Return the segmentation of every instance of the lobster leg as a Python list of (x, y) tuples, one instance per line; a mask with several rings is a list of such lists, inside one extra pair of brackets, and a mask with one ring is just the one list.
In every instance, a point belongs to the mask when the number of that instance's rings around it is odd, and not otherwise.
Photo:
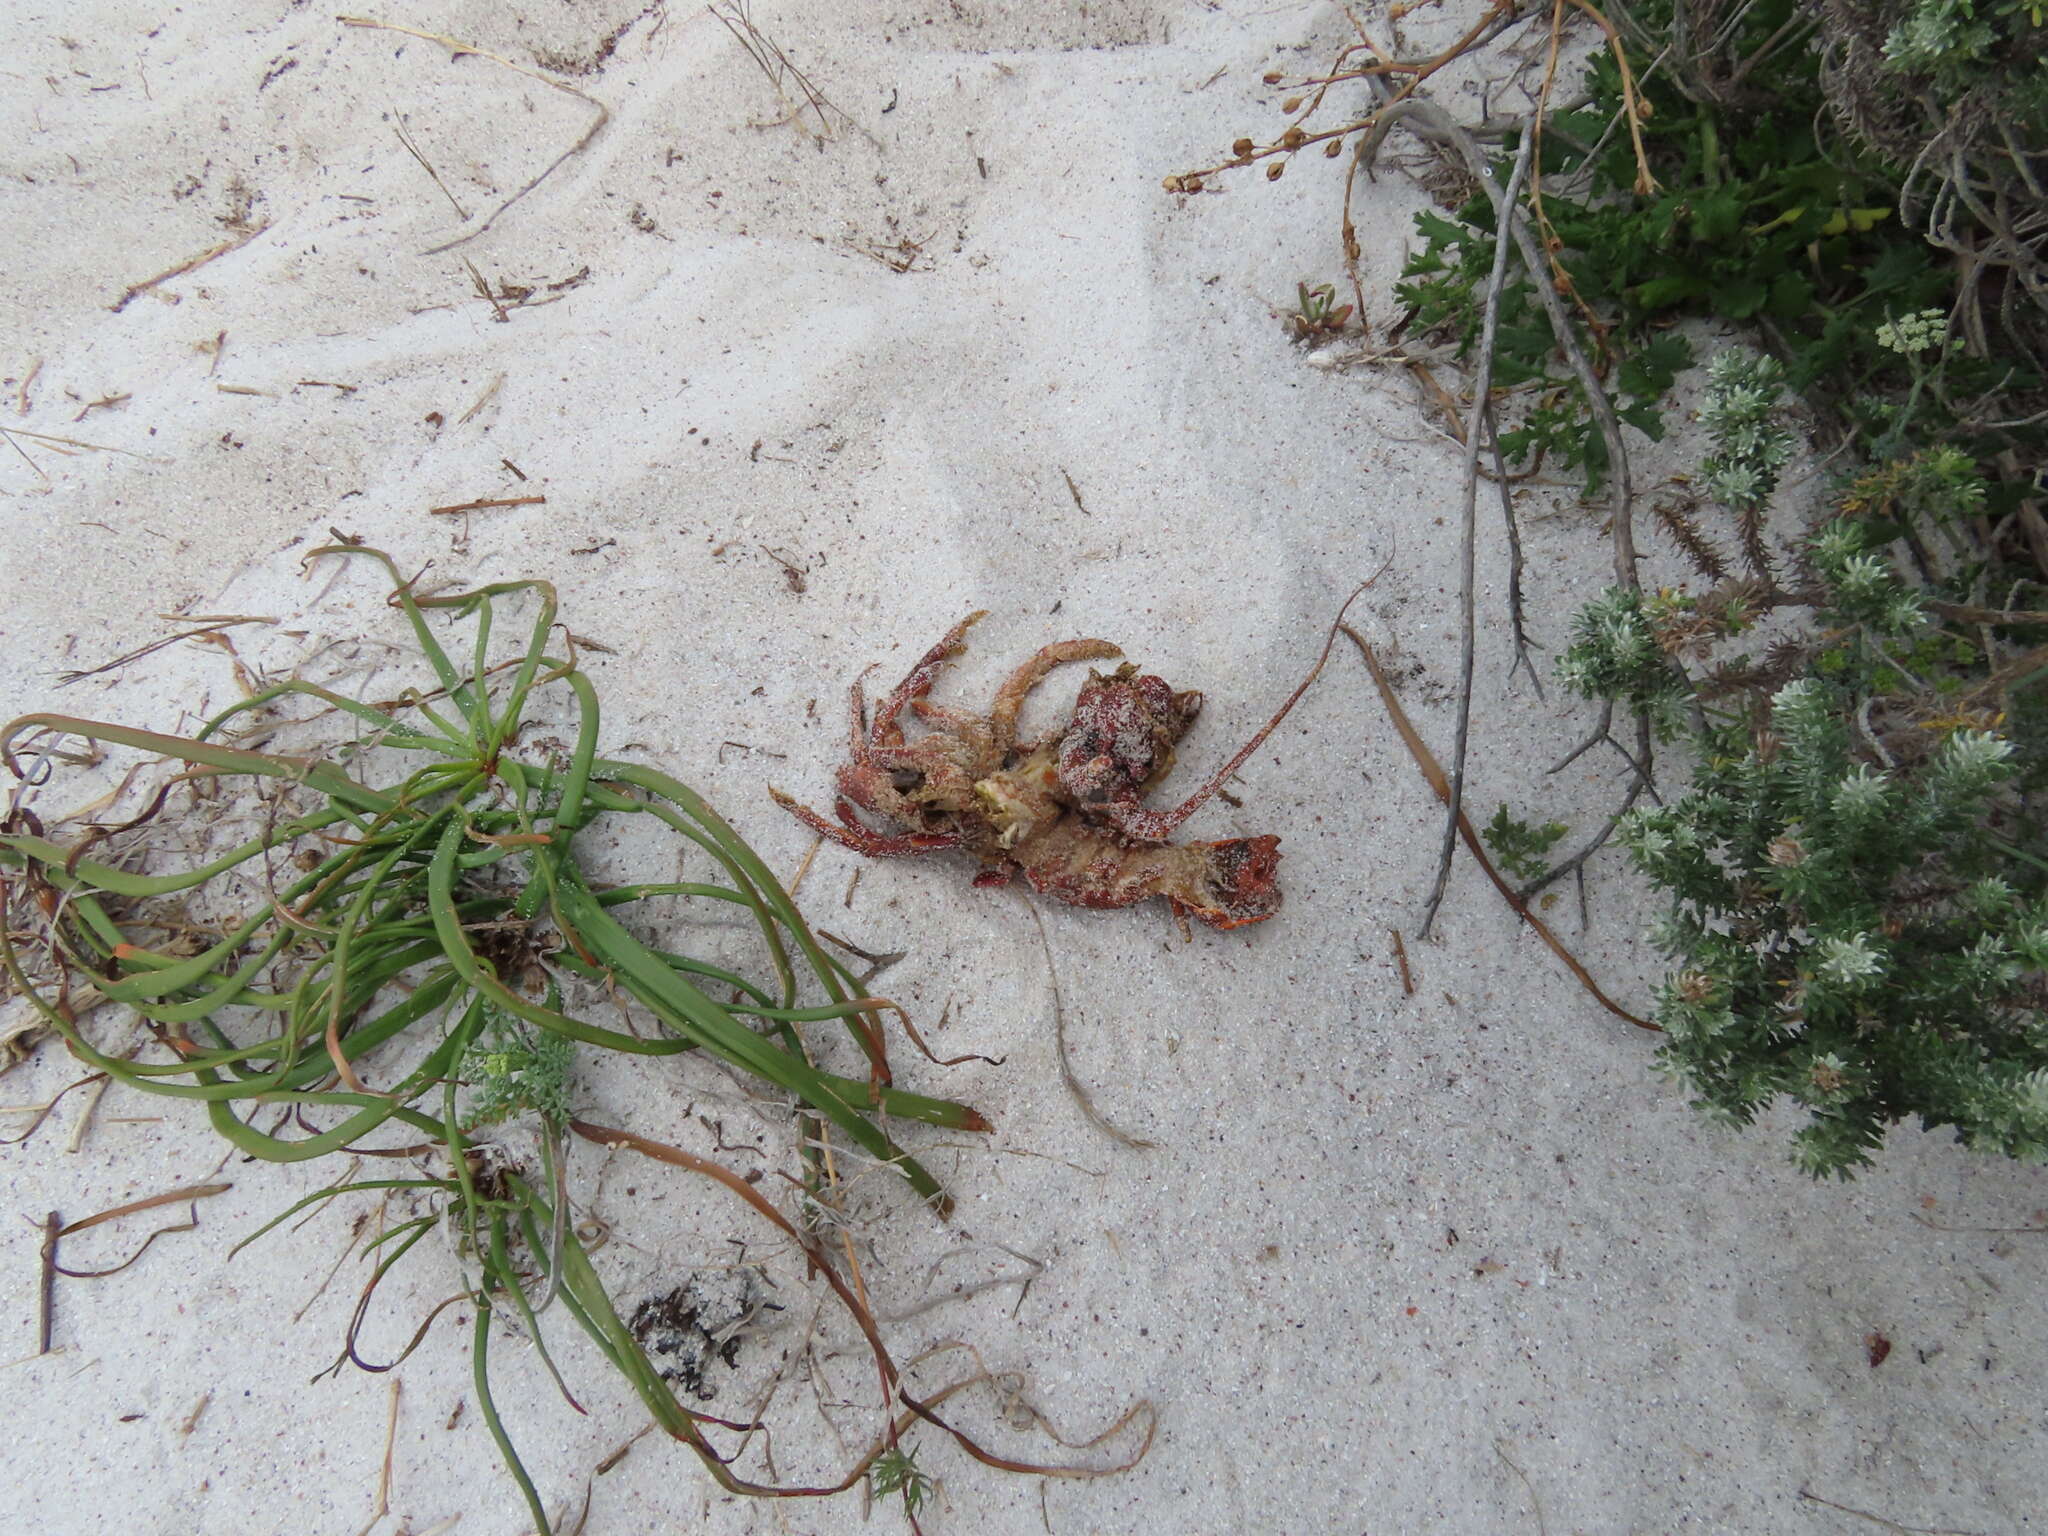
[[(939, 642), (929, 650), (878, 707), (869, 732), (869, 742), (876, 747), (900, 746), (903, 738), (898, 718), (911, 701), (927, 694), (948, 661), (965, 648), (965, 636), (968, 629), (986, 614), (979, 609), (952, 627)], [(854, 688), (856, 719), (865, 701), (858, 680)]]
[(1071, 662), (1115, 658), (1124, 654), (1120, 648), (1106, 641), (1082, 638), (1048, 645), (1012, 672), (997, 694), (989, 719), (989, 725), (998, 757), (1005, 755), (1015, 747), (1017, 719), (1025, 699), (1057, 666)]
[(778, 790), (771, 788), (769, 792), (778, 805), (796, 816), (821, 836), (866, 855), (881, 857), (908, 856), (960, 847), (964, 839), (956, 833), (915, 833), (892, 835), (874, 831), (857, 820), (851, 803), (843, 799), (837, 801), (840, 823), (832, 822)]

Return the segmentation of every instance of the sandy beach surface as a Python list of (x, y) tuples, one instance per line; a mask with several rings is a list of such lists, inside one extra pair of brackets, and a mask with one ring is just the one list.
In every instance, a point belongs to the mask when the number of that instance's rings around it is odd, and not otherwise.
[[(0, 428), (0, 717), (40, 709), (177, 730), (295, 668), (372, 696), (406, 673), (402, 627), (367, 564), (301, 560), (340, 531), (450, 585), (546, 576), (602, 694), (607, 748), (671, 768), (790, 876), (814, 841), (767, 789), (827, 805), (854, 677), (891, 681), (965, 613), (988, 610), (934, 697), (978, 712), (1011, 667), (1049, 640), (1100, 636), (1207, 702), (1160, 803), (1222, 764), (1306, 674), (1344, 597), (1386, 567), (1355, 608), (1423, 736), (1448, 755), (1456, 695), (1459, 456), (1409, 378), (1358, 357), (1400, 312), (1392, 291), (1425, 191), (1393, 168), (1355, 189), (1368, 334), (1310, 354), (1281, 325), (1298, 283), (1342, 282), (1342, 160), (1174, 197), (1160, 185), (1279, 121), (1267, 70), (1310, 71), (1344, 35), (1337, 7), (1168, 0), (757, 0), (747, 15), (790, 64), (778, 83), (716, 14), (694, 5), (422, 3), (348, 22), (312, 4), (17, 4), (0, 16)], [(999, 1456), (1090, 1469), (1150, 1451), (1118, 1476), (1035, 1478), (979, 1465), (929, 1425), (915, 1431), (934, 1534), (2036, 1530), (2048, 1495), (2048, 1330), (2038, 1176), (1907, 1129), (1852, 1187), (1815, 1186), (1786, 1162), (1784, 1122), (1735, 1135), (1704, 1126), (1652, 1066), (1655, 1038), (1602, 1011), (1464, 859), (1431, 939), (1417, 937), (1442, 816), (1349, 647), (1185, 837), (1280, 836), (1285, 909), (1270, 923), (1184, 938), (1159, 903), (1097, 913), (974, 888), (962, 856), (875, 861), (826, 845), (798, 892), (816, 924), (896, 962), (878, 982), (957, 1067), (897, 1055), (907, 1085), (973, 1102), (996, 1129), (918, 1141), (960, 1202), (950, 1224), (872, 1176), (851, 1195), (863, 1278), (895, 1352), (927, 1390), (987, 1370), (947, 1411)], [(368, 1271), (356, 1241), (395, 1212), (355, 1195), (227, 1259), (229, 1247), (336, 1171), (230, 1160), (193, 1103), (80, 1091), (0, 1161), (8, 1197), (0, 1229), (0, 1532), (512, 1534), (532, 1526), (478, 1413), (461, 1305), (391, 1374), (330, 1366)], [(579, 1414), (512, 1331), (494, 1349), (497, 1405), (547, 1506), (588, 1533), (907, 1530), (900, 1504), (736, 1499), (657, 1432), (595, 1350), (558, 1315), (549, 1334)], [(775, 1424), (741, 1464), (749, 1476), (836, 1477), (875, 1431), (873, 1368), (783, 1259), (788, 1293), (692, 1406)], [(1597, 827), (1624, 783), (1611, 753), (1547, 778), (1591, 713), (1508, 672), (1498, 509), (1483, 501), (1473, 799)], [(773, 1250), (773, 1233), (669, 1171), (582, 1146), (568, 1172), (622, 1305)], [(704, 1063), (597, 1065), (575, 1087), (588, 1115), (775, 1167), (789, 1118)], [(39, 1356), (40, 1226), (211, 1178), (233, 1185), (117, 1275), (60, 1281)], [(1602, 985), (1640, 1012), (1658, 976), (1645, 893), (1610, 854), (1549, 915)], [(1530, 615), (1542, 674), (1608, 562), (1597, 520), (1562, 485), (1525, 503)], [(461, 1278), (460, 1256), (435, 1239), (377, 1294), (362, 1352), (387, 1361)], [(67, 1238), (68, 1266), (110, 1268), (180, 1205)], [(5, 1075), (0, 1103), (38, 1105), (80, 1074), (55, 1041)], [(1460, 0), (1406, 22), (1409, 47), (1440, 47), (1480, 10)], [(93, 672), (190, 624), (179, 614), (263, 619)], [(1061, 1079), (1056, 1007), (1073, 1073), (1133, 1148), (1090, 1123)], [(1051, 724), (1083, 672), (1050, 680), (1026, 723)], [(715, 925), (691, 941), (746, 962), (745, 934)]]

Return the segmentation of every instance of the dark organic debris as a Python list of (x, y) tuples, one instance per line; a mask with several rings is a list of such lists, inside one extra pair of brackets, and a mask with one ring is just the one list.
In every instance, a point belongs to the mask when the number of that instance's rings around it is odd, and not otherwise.
[(717, 1389), (705, 1377), (715, 1359), (733, 1368), (748, 1328), (765, 1311), (780, 1311), (779, 1305), (766, 1301), (761, 1271), (752, 1267), (696, 1270), (684, 1282), (663, 1295), (648, 1297), (635, 1308), (629, 1328), (651, 1356), (672, 1361), (660, 1365), (660, 1376), (683, 1387), (701, 1402), (714, 1399)]

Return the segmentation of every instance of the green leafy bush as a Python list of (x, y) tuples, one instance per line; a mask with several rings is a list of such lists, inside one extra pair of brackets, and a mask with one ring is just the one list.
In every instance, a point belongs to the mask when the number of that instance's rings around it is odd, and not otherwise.
[[(2030, 648), (1995, 639), (2048, 628), (2039, 613), (1977, 623), (2006, 654), (1996, 668), (1962, 621), (1994, 619), (1940, 593), (1982, 581), (1981, 560), (1955, 560), (1936, 580), (1910, 581), (1911, 551), (1981, 508), (1986, 489), (1962, 454), (1936, 449), (1848, 482), (1800, 552), (1810, 586), (1793, 595), (1752, 574), (1752, 603), (1807, 609), (1811, 623), (1782, 631), (1763, 658), (1720, 652), (1752, 628), (1689, 593), (1610, 590), (1580, 613), (1559, 673), (1580, 693), (1645, 711), (1695, 752), (1691, 790), (1668, 805), (1625, 816), (1619, 834), (1637, 867), (1670, 902), (1653, 938), (1677, 965), (1657, 993), (1663, 1063), (1719, 1122), (1742, 1125), (1782, 1094), (1807, 1109), (1794, 1157), (1811, 1174), (1846, 1176), (1869, 1162), (1890, 1124), (1914, 1116), (1981, 1149), (2036, 1159), (2048, 1150), (2048, 843), (2023, 793), (2045, 764), (2041, 750), (2000, 731), (2010, 707), (2024, 706), (2043, 663)], [(1733, 428), (1752, 449), (1777, 442), (1752, 361), (1716, 362), (1703, 416)], [(1717, 431), (1724, 505), (1737, 523), (1756, 512), (1757, 476), (1742, 464), (1736, 436)]]
[[(1591, 494), (1629, 448), (1598, 407), (1653, 440), (1663, 435), (1666, 395), (1694, 360), (1680, 322), (1709, 320), (1752, 341), (1711, 361), (1699, 418), (1711, 446), (1650, 510), (1704, 584), (1640, 590), (1632, 495), (1612, 495), (1619, 584), (1577, 612), (1557, 670), (1568, 687), (1604, 705), (1597, 743), (1620, 711), (1638, 717), (1640, 751), (1675, 742), (1693, 760), (1690, 792), (1616, 823), (1638, 864), (1671, 903), (1657, 936), (1679, 965), (1660, 992), (1665, 1062), (1718, 1117), (1743, 1123), (1781, 1094), (1810, 1110), (1797, 1155), (1811, 1172), (1846, 1174), (1866, 1161), (1890, 1124), (1915, 1115), (1976, 1145), (2030, 1158), (2048, 1150), (2047, 846), (2031, 804), (2048, 775), (2048, 532), (2038, 468), (2048, 441), (2048, 255), (2041, 238), (2048, 155), (2048, 4), (2032, 0), (1615, 0), (1602, 8), (1576, 100), (1547, 68), (1530, 113), (1466, 124), (1419, 93), (1436, 71), (1516, 35), (1527, 52), (1546, 20), (1557, 59), (1567, 10), (1493, 8), (1448, 50), (1396, 59), (1359, 24), (1322, 74), (1290, 80), (1279, 134), (1235, 140), (1228, 161), (1164, 181), (1179, 196), (1203, 192), (1210, 177), (1263, 164), (1269, 181), (1311, 149), (1367, 166), (1399, 125), (1439, 154), (1423, 175), (1435, 198), (1396, 293), (1409, 308), (1392, 333), (1421, 332), (1468, 359), (1490, 329), (1497, 446), (1522, 483), (1542, 467), (1574, 469)], [(1769, 517), (1799, 439), (1783, 417), (1794, 394), (1842, 477), (1818, 522), (1776, 545)], [(1540, 884), (1549, 845), (1503, 807), (1487, 834), (1504, 866)], [(1535, 166), (1513, 210), (1532, 271), (1497, 263), (1503, 193), (1526, 146)], [(1319, 115), (1359, 81), (1371, 109), (1331, 124)], [(1343, 236), (1355, 283), (1359, 250), (1347, 192)], [(1579, 869), (1605, 833), (1560, 866)]]
[(1993, 831), (2012, 774), (2012, 743), (1988, 732), (1958, 729), (1914, 772), (1876, 770), (1859, 758), (1842, 694), (1811, 678), (1780, 688), (1758, 739), (1703, 764), (1689, 793), (1669, 806), (1630, 814), (1621, 836), (1639, 868), (1672, 898), (1655, 938), (1681, 967), (1662, 984), (1655, 1018), (1667, 1034), (1662, 1059), (1717, 1120), (1741, 1125), (1781, 1094), (1806, 1107), (1810, 1122), (1795, 1135), (1795, 1158), (1811, 1174), (1845, 1174), (1868, 1161), (1890, 1123), (1916, 1114), (1927, 1126), (1953, 1126), (1969, 1145), (2030, 1158), (2048, 1152), (2048, 1034), (2039, 1011), (2048, 977), (2048, 900), (2035, 881), (2022, 893), (2004, 878), (2010, 846)]
[[(1671, 322), (1705, 317), (1758, 334), (1771, 354), (1734, 349), (1712, 359), (1698, 420), (1711, 441), (1685, 495), (1658, 504), (1658, 519), (1705, 583), (1699, 590), (1613, 587), (1576, 614), (1558, 674), (1580, 694), (1640, 715), (1694, 759), (1690, 791), (1621, 821), (1622, 843), (1670, 905), (1654, 936), (1675, 962), (1657, 997), (1663, 1062), (1718, 1120), (1744, 1124), (1782, 1094), (1807, 1109), (1794, 1154), (1813, 1175), (1849, 1175), (1904, 1118), (1952, 1128), (1971, 1146), (2031, 1159), (2048, 1153), (2048, 849), (2028, 800), (2047, 767), (2048, 527), (2026, 504), (2039, 451), (2048, 290), (2037, 234), (2048, 155), (2048, 37), (2040, 5), (2006, 0), (1923, 0), (1875, 7), (1651, 3), (1619, 7), (1620, 34), (1590, 56), (1582, 105), (1542, 122), (1539, 189), (1527, 200), (1551, 265), (1504, 292), (1494, 377), (1527, 397), (1499, 442), (1512, 463), (1560, 460), (1596, 487), (1608, 469), (1606, 444), (1536, 302), (1535, 281), (1556, 283), (1623, 422), (1658, 438), (1662, 395), (1691, 359)], [(1422, 326), (1474, 346), (1497, 220), (1491, 199), (1474, 196), (1450, 218), (1426, 212), (1401, 292)], [(1848, 453), (1829, 511), (1789, 551), (1772, 549), (1767, 518), (1796, 441), (1783, 412), (1795, 392)], [(1725, 535), (1701, 526), (1701, 504), (1718, 509)]]
[[(1776, 0), (1729, 8), (1647, 0), (1615, 10), (1638, 65), (1629, 75), (1611, 43), (1591, 53), (1580, 103), (1541, 121), (1540, 192), (1529, 204), (1551, 256), (1548, 275), (1575, 309), (1621, 419), (1655, 440), (1663, 434), (1661, 400), (1693, 356), (1671, 322), (1694, 316), (1764, 331), (1783, 363), (1785, 379), (1848, 430), (1883, 431), (1883, 402), (1917, 376), (1880, 328), (1901, 316), (1956, 311), (1956, 334), (1938, 390), (1913, 403), (1923, 431), (1954, 429), (1986, 451), (2040, 435), (2014, 426), (2039, 390), (2048, 324), (2048, 267), (2038, 251), (2039, 185), (2048, 171), (2048, 39), (2039, 6), (2012, 0), (1922, 0), (1913, 7), (1817, 7)], [(1599, 485), (1608, 453), (1523, 273), (1502, 295), (1495, 383), (1529, 390), (1532, 398), (1499, 440), (1512, 465), (1552, 458)], [(1496, 239), (1491, 200), (1473, 195), (1448, 218), (1427, 210), (1416, 218), (1422, 241), (1397, 290), (1419, 328), (1474, 346)], [(1958, 292), (1955, 264), (1929, 241), (1935, 234), (2009, 255), (2014, 279)], [(2015, 191), (2006, 203), (1973, 183), (1927, 207), (1926, 171), (1968, 151), (1984, 160), (1972, 173)], [(1860, 73), (1839, 66), (1880, 16), (1897, 13)], [(1984, 306), (1993, 299), (2013, 345), (1998, 346)], [(1931, 123), (1907, 110), (1941, 102)]]

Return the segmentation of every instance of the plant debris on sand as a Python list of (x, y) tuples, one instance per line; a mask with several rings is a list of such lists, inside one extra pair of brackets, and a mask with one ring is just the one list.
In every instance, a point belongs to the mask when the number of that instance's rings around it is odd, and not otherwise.
[[(0, 829), (0, 962), (15, 989), (80, 1060), (124, 1087), (195, 1102), (237, 1153), (282, 1163), (358, 1151), (399, 1161), (403, 1172), (363, 1179), (348, 1170), (244, 1241), (336, 1196), (371, 1194), (410, 1213), (371, 1242), (377, 1258), (337, 1359), (372, 1369), (357, 1341), (378, 1286), (431, 1232), (448, 1231), (462, 1287), (428, 1314), (397, 1360), (416, 1349), (446, 1306), (468, 1305), (477, 1405), (542, 1532), (552, 1527), (494, 1404), (489, 1354), (494, 1332), (523, 1332), (549, 1360), (539, 1317), (557, 1301), (630, 1385), (654, 1423), (695, 1451), (709, 1474), (732, 1492), (804, 1497), (851, 1489), (922, 1418), (991, 1465), (1084, 1477), (1113, 1467), (1047, 1468), (997, 1457), (942, 1420), (935, 1405), (987, 1377), (978, 1373), (922, 1396), (910, 1391), (868, 1308), (850, 1242), (842, 1264), (819, 1234), (838, 1197), (833, 1142), (894, 1173), (941, 1215), (951, 1199), (886, 1122), (977, 1132), (989, 1127), (970, 1106), (897, 1087), (883, 1027), (896, 1005), (871, 995), (818, 943), (779, 881), (733, 829), (687, 786), (660, 770), (598, 756), (597, 692), (574, 658), (547, 654), (557, 606), (548, 582), (512, 580), (457, 594), (421, 595), (380, 552), (349, 543), (309, 556), (379, 561), (434, 680), (377, 704), (298, 679), (259, 690), (186, 737), (51, 714), (26, 715), (0, 731), (0, 757), (18, 782)], [(801, 1280), (821, 1277), (872, 1357), (880, 1386), (865, 1444), (836, 1479), (793, 1485), (742, 1474), (763, 1425), (709, 1415), (678, 1400), (667, 1367), (615, 1310), (594, 1253), (603, 1236), (570, 1219), (570, 1138), (641, 1155), (701, 1177), (769, 1226)], [(678, 1146), (574, 1117), (577, 1054), (649, 1059), (703, 1051), (793, 1104), (802, 1216), (792, 1221), (737, 1171)], [(152, 754), (167, 771), (136, 814), (60, 841), (33, 806), (79, 742)], [(623, 919), (660, 896), (750, 915), (774, 973), (765, 983), (639, 937)], [(706, 878), (605, 886), (590, 878), (575, 844), (596, 825), (623, 821), (665, 827), (709, 859)], [(229, 745), (229, 727), (303, 728), (278, 713), (297, 702), (358, 723), (359, 739), (315, 756)], [(571, 709), (570, 744), (534, 753), (518, 749), (529, 708), (544, 691)], [(489, 646), (499, 604), (517, 597), (535, 610), (523, 650), (494, 663)], [(806, 1026), (837, 1023), (850, 1037), (862, 1075), (825, 1071)], [(471, 621), (468, 662), (458, 663), (429, 613)], [(145, 1048), (119, 1049), (101, 1002), (142, 1022)], [(234, 847), (194, 859), (191, 849), (239, 819)], [(145, 770), (138, 767), (101, 806), (121, 803)], [(1116, 1428), (1149, 1419), (1141, 1403)]]

